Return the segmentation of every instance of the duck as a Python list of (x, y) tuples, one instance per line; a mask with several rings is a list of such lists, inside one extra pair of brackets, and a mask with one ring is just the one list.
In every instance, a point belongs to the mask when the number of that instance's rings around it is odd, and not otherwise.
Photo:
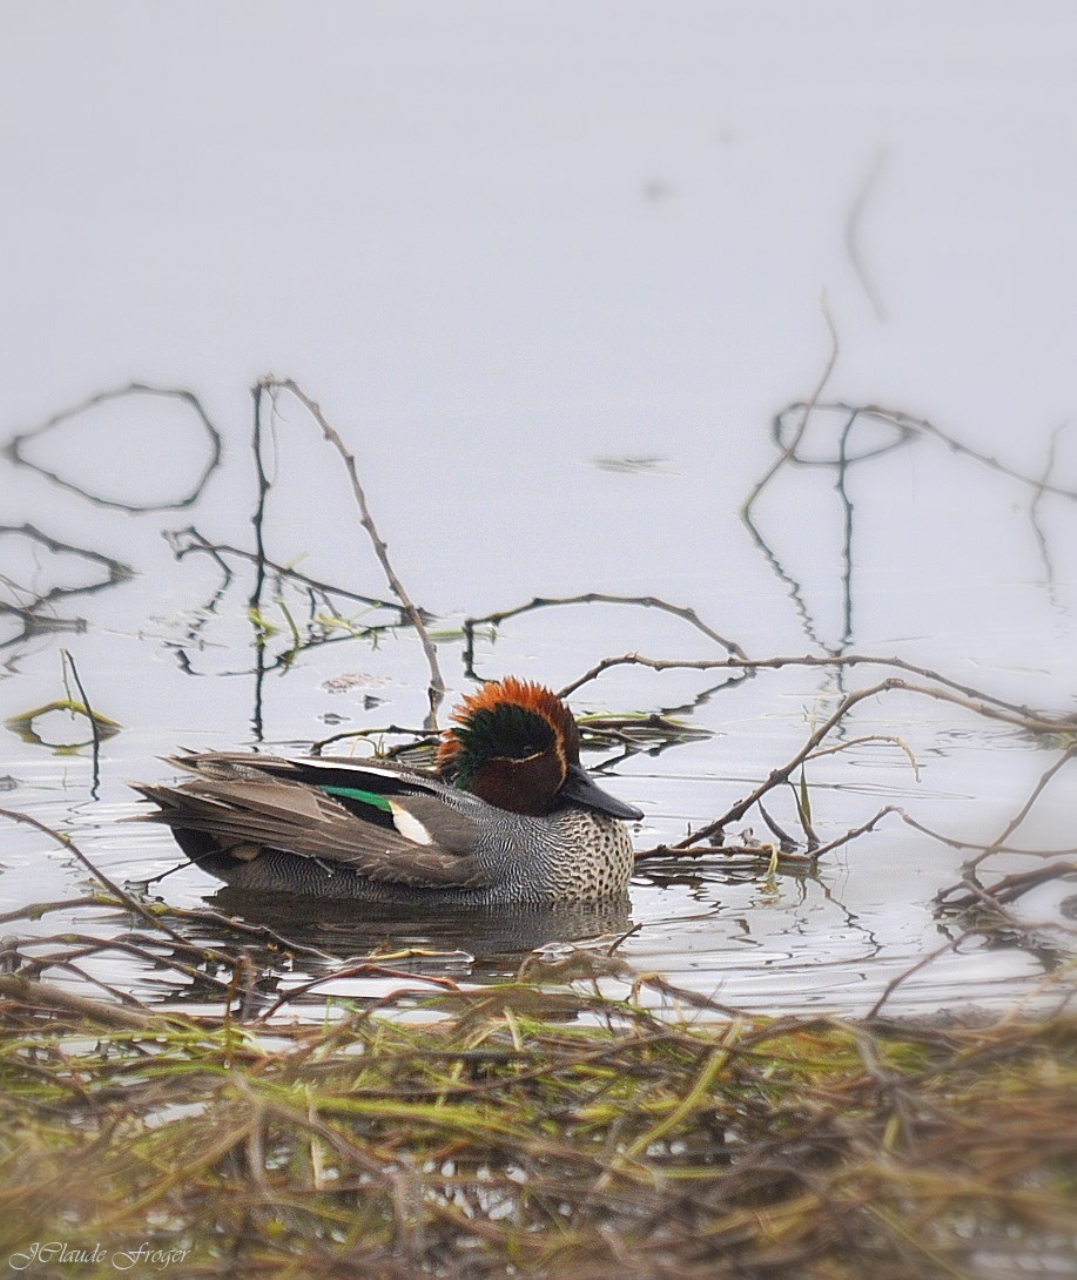
[(433, 770), (377, 759), (326, 756), (280, 757), (240, 751), (179, 753), (166, 761), (194, 777), (178, 784), (134, 783), (133, 788), (156, 807), (143, 818), (166, 824), (188, 859), (232, 888), (247, 892), (387, 902), (486, 906), (608, 903), (626, 897), (635, 859), (627, 823), (641, 820), (644, 813), (603, 790), (580, 764), (580, 732), (571, 710), (555, 693), (541, 685), (507, 676), (463, 698), (442, 738)]

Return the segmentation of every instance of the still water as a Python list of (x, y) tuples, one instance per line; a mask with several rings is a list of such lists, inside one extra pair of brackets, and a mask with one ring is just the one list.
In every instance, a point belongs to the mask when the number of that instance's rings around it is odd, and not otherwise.
[[(198, 23), (120, 3), (52, 23), (26, 12), (3, 43), (3, 94), (36, 110), (3, 113), (0, 141), (13, 195), (0, 216), (15, 254), (5, 289), (1, 484), (3, 803), (69, 836), (109, 878), (151, 898), (268, 925), (306, 949), (286, 956), (207, 920), (174, 923), (194, 941), (249, 946), (268, 999), (374, 950), (430, 949), (422, 972), (474, 983), (513, 973), (534, 949), (629, 932), (616, 954), (632, 967), (746, 1010), (867, 1012), (895, 978), (938, 950), (889, 996), (895, 1013), (1062, 1002), (1072, 985), (1074, 875), (1058, 875), (1008, 904), (1012, 919), (942, 916), (932, 899), (1002, 834), (1072, 738), (919, 692), (892, 688), (857, 704), (805, 772), (813, 828), (824, 845), (894, 805), (939, 839), (891, 814), (807, 871), (725, 856), (640, 863), (629, 914), (602, 920), (305, 913), (233, 898), (191, 866), (146, 885), (182, 861), (166, 830), (127, 821), (139, 808), (126, 782), (170, 776), (160, 757), (179, 747), (299, 750), (338, 733), (422, 726), (428, 668), (375, 560), (340, 459), (293, 396), (263, 401), (261, 465), (269, 486), (259, 532), (270, 571), (254, 618), (257, 483), (251, 386), (268, 369), (297, 379), (347, 441), (397, 573), (429, 617), (451, 698), (504, 673), (566, 687), (604, 659), (631, 653), (679, 664), (726, 658), (728, 650), (683, 614), (633, 601), (655, 598), (686, 610), (753, 660), (861, 655), (910, 663), (1012, 707), (1072, 718), (1077, 677), (1077, 384), (1077, 186), (1067, 165), (1077, 127), (1064, 50), (1077, 31), (1069, 6), (931, 6), (872, 16), (856, 5), (782, 6), (682, 5), (674, 22), (643, 3), (513, 11), (475, 2), (450, 26), (412, 23), (397, 5), (324, 6), (317, 21), (263, 6), (229, 5), (209, 43)], [(620, 663), (571, 694), (577, 714), (662, 713), (687, 731), (591, 751), (609, 789), (645, 811), (636, 847), (675, 843), (729, 810), (797, 752), (847, 693), (884, 680), (886, 667), (780, 665), (755, 674)], [(0, 909), (27, 958), (65, 952), (58, 936), (117, 937), (134, 922), (81, 899), (92, 881), (76, 857), (39, 831), (5, 821), (0, 840)], [(980, 867), (982, 883), (1074, 858), (1077, 763), (1052, 776), (1019, 828)], [(80, 971), (144, 1000), (212, 1007), (220, 994), (190, 974), (116, 947), (45, 976), (81, 985)], [(322, 983), (297, 1007), (398, 989), (401, 979), (357, 972)], [(461, 624), (529, 603), (592, 593), (625, 600), (555, 605), (476, 627), (471, 654)], [(777, 788), (763, 802), (782, 830), (802, 837), (793, 789)], [(49, 704), (82, 699), (113, 724), (94, 749), (86, 720)], [(728, 827), (727, 843), (774, 839), (756, 809)], [(796, 451), (748, 501), (804, 423)]]

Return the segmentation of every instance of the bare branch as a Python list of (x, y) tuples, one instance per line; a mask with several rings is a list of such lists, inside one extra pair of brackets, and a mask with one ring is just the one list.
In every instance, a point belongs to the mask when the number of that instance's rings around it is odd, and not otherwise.
[(359, 479), (355, 457), (347, 448), (339, 434), (326, 419), (319, 405), (313, 400), (291, 379), (263, 378), (258, 385), (271, 391), (287, 390), (301, 402), (322, 429), (324, 437), (332, 444), (344, 462), (360, 512), (362, 526), (366, 531), (392, 591), (400, 601), (419, 637), (430, 669), (429, 708), (426, 727), (432, 730), (437, 728), (437, 712), (445, 693), (445, 686), (437, 660), (436, 649), (430, 638), (420, 611), (413, 603), (389, 560), (387, 545), (380, 536), (371, 516), (364, 491)]

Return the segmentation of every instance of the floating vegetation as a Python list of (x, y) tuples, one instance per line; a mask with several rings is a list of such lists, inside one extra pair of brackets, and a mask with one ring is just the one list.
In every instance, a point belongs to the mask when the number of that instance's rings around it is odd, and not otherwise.
[(0, 1255), (42, 1280), (73, 1273), (44, 1243), (85, 1255), (77, 1274), (103, 1278), (139, 1248), (181, 1262), (183, 1276), (323, 1275), (365, 1277), (708, 1277), (1009, 1276), (1035, 1262), (1059, 1275), (1077, 1251), (1073, 1198), (1077, 1161), (1077, 1021), (1056, 1019), (1032, 1026), (1012, 1018), (984, 1027), (846, 1024), (820, 1018), (687, 1020), (676, 1011), (521, 983), (386, 1002), (377, 1014), (340, 1008), (323, 1025), (260, 1026), (139, 1012), (85, 1002), (80, 1013), (44, 1008), (32, 981), (1, 977), (3, 1160), (11, 1175), (0, 1195)]
[(576, 717), (584, 747), (630, 746), (654, 751), (684, 741), (709, 737), (710, 731), (678, 718), (654, 713), (630, 712), (617, 715), (580, 715)]
[[(122, 727), (118, 722), (90, 708), (83, 702), (69, 698), (60, 698), (7, 719), (5, 725), (26, 742), (52, 747), (59, 752), (72, 752), (83, 746), (89, 745), (97, 738), (104, 739), (119, 733)], [(57, 713), (63, 713), (73, 721), (80, 719), (86, 722), (93, 736), (85, 742), (58, 741), (48, 735), (41, 721)]]

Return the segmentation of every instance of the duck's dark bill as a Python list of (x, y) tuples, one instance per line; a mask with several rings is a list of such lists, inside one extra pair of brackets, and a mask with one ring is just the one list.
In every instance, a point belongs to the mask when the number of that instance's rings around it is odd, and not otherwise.
[(585, 770), (579, 764), (571, 764), (569, 768), (566, 780), (560, 791), (561, 796), (576, 803), (623, 820), (638, 821), (644, 817), (642, 811), (617, 799), (599, 787)]

